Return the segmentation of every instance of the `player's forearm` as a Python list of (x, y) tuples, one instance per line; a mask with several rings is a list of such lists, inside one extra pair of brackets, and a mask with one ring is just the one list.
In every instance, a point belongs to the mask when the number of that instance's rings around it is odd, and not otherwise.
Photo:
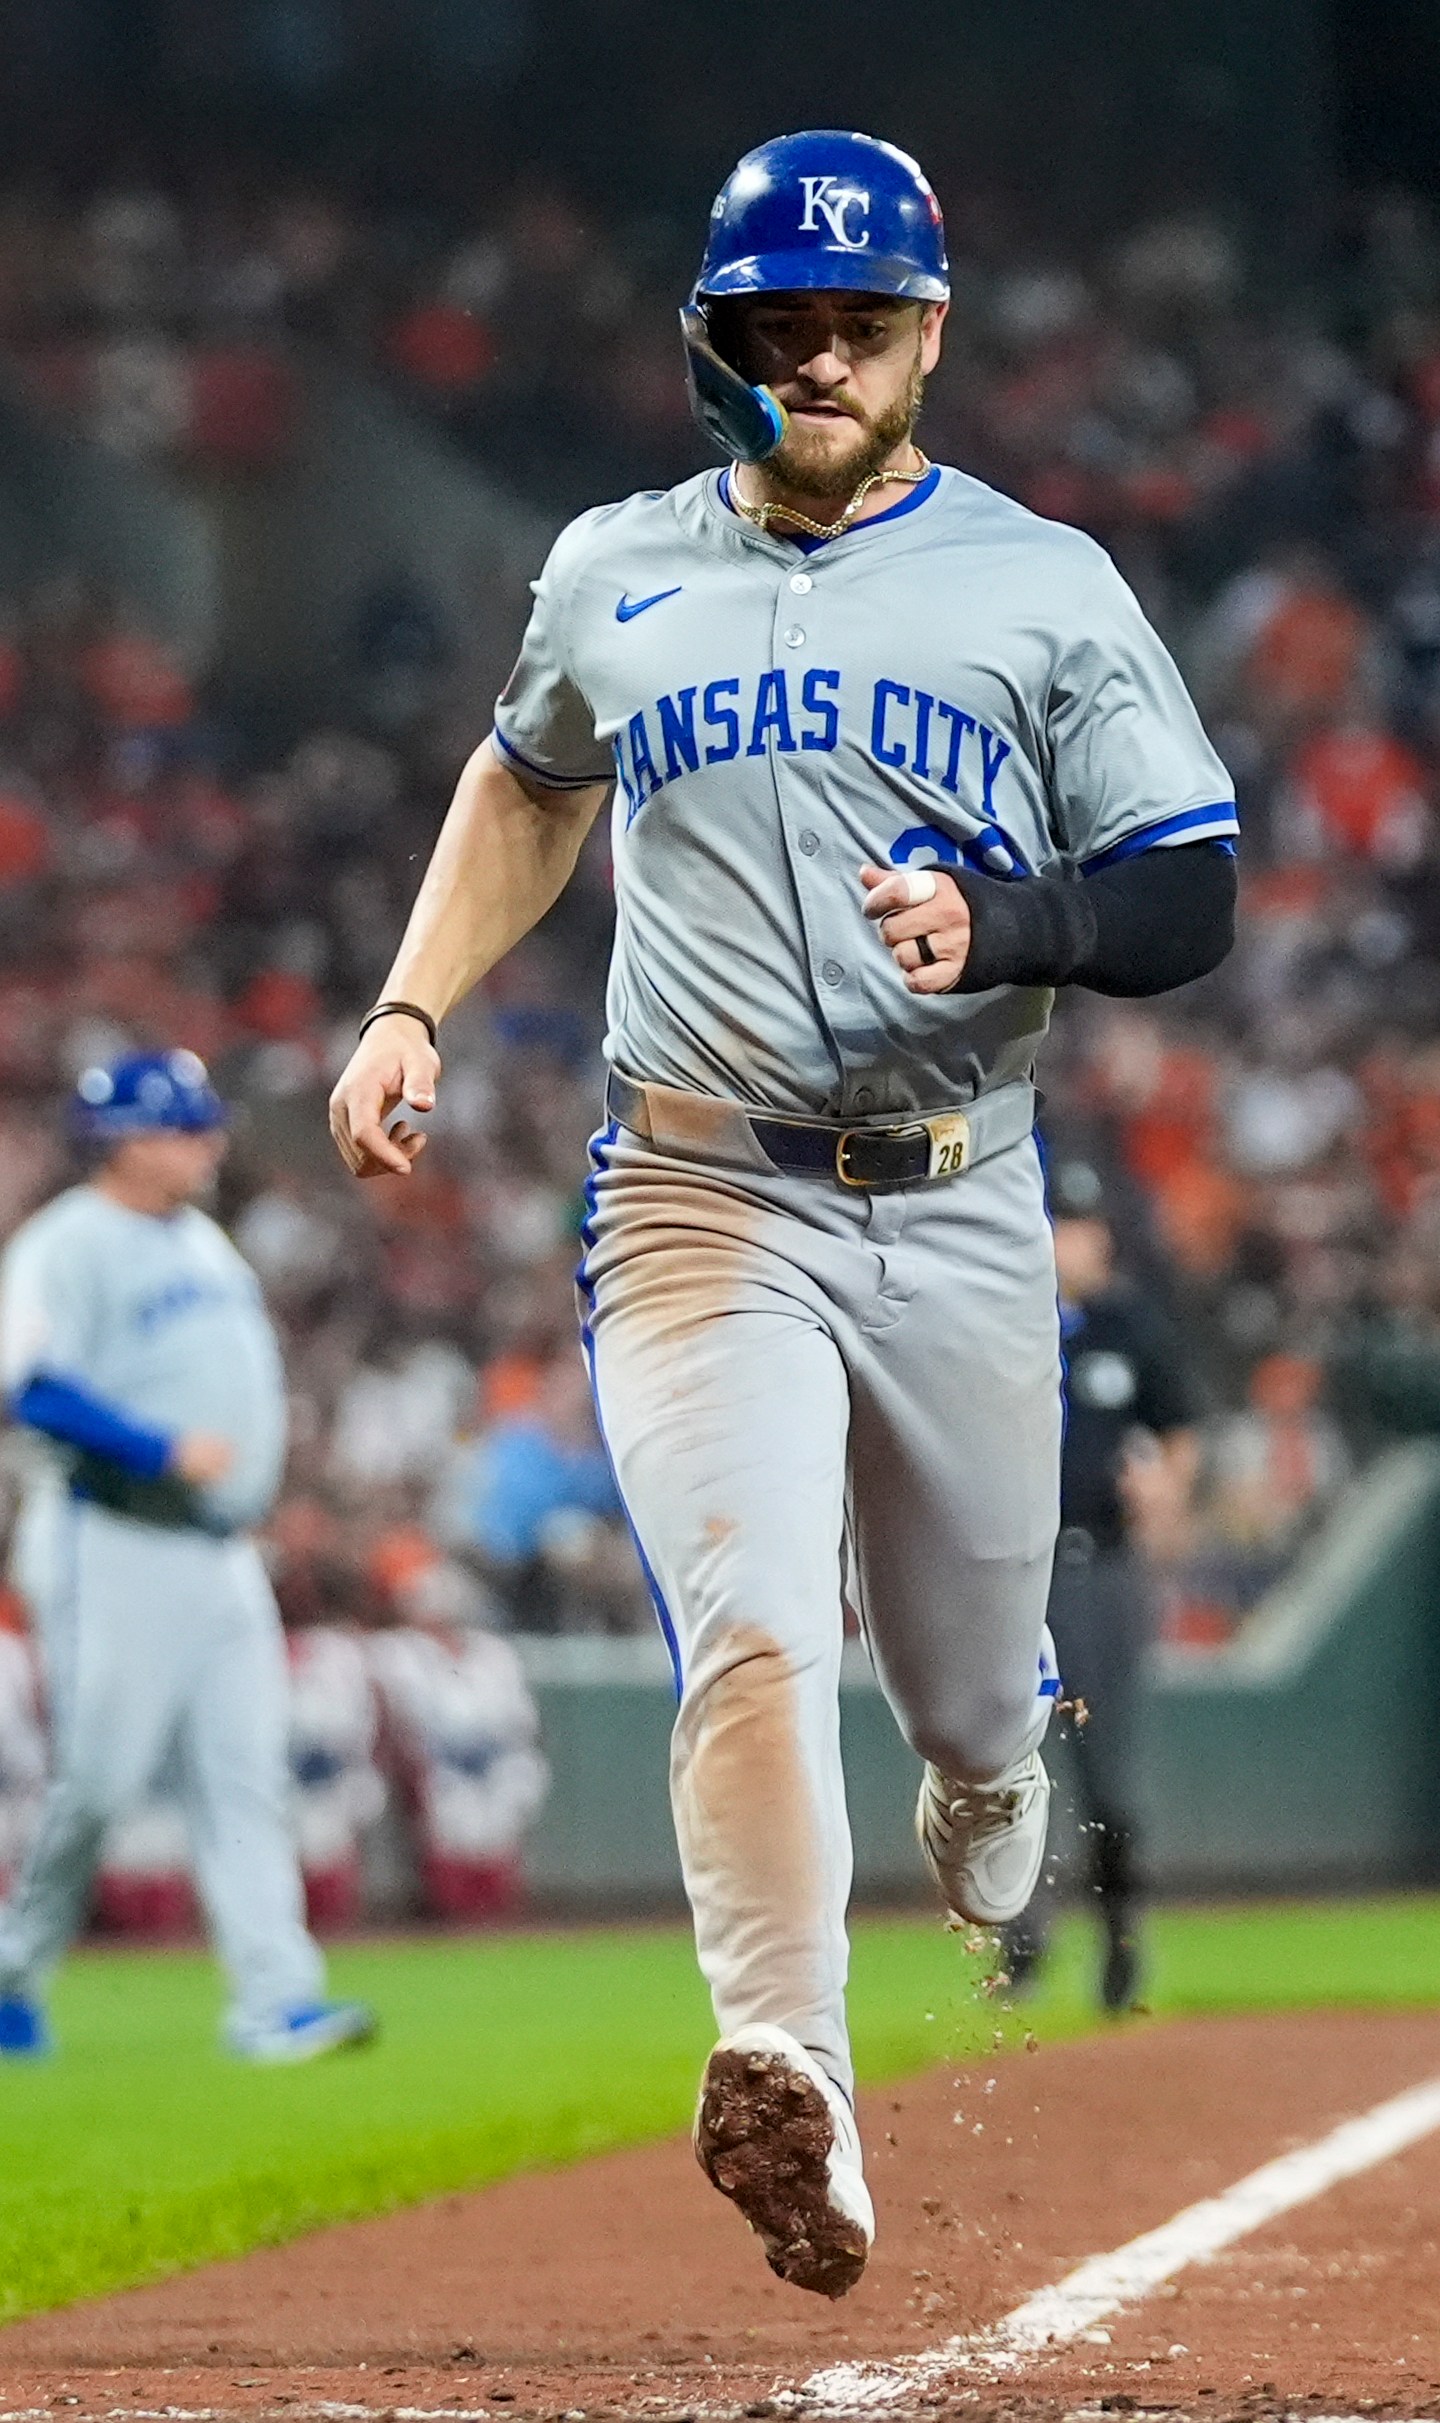
[(968, 995), (1004, 984), (1059, 986), (1073, 982), (1113, 997), (1147, 997), (1195, 980), (1217, 968), (1233, 944), (1236, 882), (1234, 858), (1213, 842), (1141, 852), (1088, 878), (1072, 873), (1009, 882), (951, 869), (971, 911), (972, 928), (968, 958), (955, 991)]
[(605, 795), (604, 786), (571, 793), (526, 788), (496, 757), (488, 740), (471, 758), (462, 772), (384, 990), (383, 998), (415, 1002), (439, 1020), (547, 913), (572, 873), (582, 842)]

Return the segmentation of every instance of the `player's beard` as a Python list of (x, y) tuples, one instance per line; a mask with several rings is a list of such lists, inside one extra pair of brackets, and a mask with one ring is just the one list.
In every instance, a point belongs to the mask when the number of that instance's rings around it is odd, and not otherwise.
[(904, 392), (880, 414), (868, 417), (849, 399), (827, 399), (857, 422), (864, 433), (861, 445), (836, 453), (823, 433), (790, 423), (783, 441), (762, 466), (765, 486), (792, 498), (849, 499), (863, 481), (881, 469), (900, 446), (910, 439), (923, 402), (924, 378), (917, 356)]

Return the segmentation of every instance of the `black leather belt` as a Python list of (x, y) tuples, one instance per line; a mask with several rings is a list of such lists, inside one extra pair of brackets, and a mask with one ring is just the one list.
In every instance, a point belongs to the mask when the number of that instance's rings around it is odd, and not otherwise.
[[(877, 1191), (949, 1178), (1028, 1133), (1034, 1118), (1034, 1091), (1027, 1081), (1015, 1081), (961, 1110), (942, 1112), (888, 1126), (857, 1126), (775, 1117), (734, 1105), (724, 1106), (772, 1166), (785, 1172), (826, 1177), (856, 1190)], [(613, 1068), (607, 1078), (606, 1104), (609, 1115), (644, 1140), (655, 1141), (648, 1089)]]
[(747, 1122), (762, 1150), (779, 1169), (838, 1178), (843, 1185), (870, 1190), (922, 1182), (930, 1175), (931, 1139), (927, 1128), (918, 1125), (884, 1129), (842, 1129), (822, 1123), (810, 1125), (751, 1115)]

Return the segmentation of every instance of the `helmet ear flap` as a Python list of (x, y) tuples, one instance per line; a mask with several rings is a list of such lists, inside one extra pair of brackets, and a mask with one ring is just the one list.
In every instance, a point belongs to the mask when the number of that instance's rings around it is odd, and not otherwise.
[(692, 301), (680, 306), (680, 321), (686, 359), (687, 384), (692, 410), (701, 428), (726, 453), (744, 463), (757, 464), (772, 454), (783, 438), (789, 418), (784, 407), (768, 386), (752, 385), (717, 351), (703, 305)]

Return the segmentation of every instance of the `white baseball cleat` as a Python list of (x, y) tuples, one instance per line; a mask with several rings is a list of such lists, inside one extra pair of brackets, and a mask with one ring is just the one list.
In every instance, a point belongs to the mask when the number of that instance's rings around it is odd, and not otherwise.
[(1033, 1750), (986, 1784), (961, 1783), (945, 1777), (933, 1764), (926, 1767), (916, 1811), (916, 1831), (924, 1857), (949, 1908), (960, 1917), (980, 1926), (995, 1927), (1017, 1919), (1028, 1905), (1038, 1881), (1046, 1847), (1050, 1781), (1038, 1750)]
[(377, 2014), (365, 2003), (339, 2000), (295, 2007), (264, 2022), (232, 2020), (226, 2032), (229, 2049), (242, 2058), (263, 2066), (300, 2064), (331, 2052), (370, 2044), (378, 2033)]
[(771, 2268), (787, 2283), (835, 2299), (845, 2294), (861, 2278), (875, 2234), (874, 2210), (863, 2175), (861, 2146), (849, 2103), (811, 2054), (791, 2035), (776, 2026), (756, 2022), (719, 2041), (708, 2060), (701, 2086), (693, 2136), (697, 2157), (711, 2183), (733, 2201), (759, 2238)]

